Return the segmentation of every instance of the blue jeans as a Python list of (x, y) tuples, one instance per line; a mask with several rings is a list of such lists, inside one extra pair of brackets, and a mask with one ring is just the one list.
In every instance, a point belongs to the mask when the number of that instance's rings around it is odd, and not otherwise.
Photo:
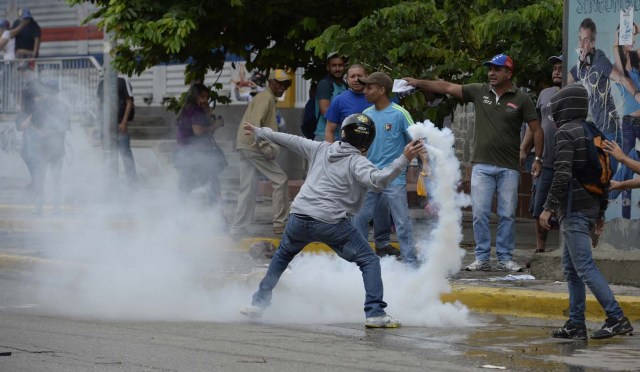
[(116, 141), (118, 150), (121, 156), (124, 167), (125, 173), (129, 184), (135, 184), (137, 180), (137, 174), (135, 164), (132, 153), (130, 145), (130, 138), (128, 133), (118, 133)]
[(317, 241), (326, 244), (342, 258), (350, 262), (355, 262), (362, 273), (363, 280), (366, 293), (364, 307), (366, 317), (382, 316), (386, 314), (384, 309), (387, 305), (383, 300), (383, 286), (381, 275), (380, 261), (368, 244), (358, 233), (353, 225), (346, 218), (335, 224), (328, 224), (304, 215), (290, 214), (280, 244), (273, 257), (265, 276), (259, 285), (259, 289), (253, 296), (252, 305), (264, 308), (271, 304), (272, 291), (278, 282), (280, 277), (291, 261), (307, 244)]
[(491, 233), (489, 225), (493, 196), (497, 193), (497, 214), (499, 218), (496, 236), (496, 252), (499, 262), (512, 260), (512, 253), (515, 246), (515, 213), (517, 205), (518, 187), (520, 173), (515, 170), (482, 163), (478, 163), (473, 166), (471, 181), (471, 191), (473, 215), (473, 227), (476, 244), (475, 253), (476, 259), (482, 261), (489, 261), (491, 248)]
[(364, 203), (360, 211), (355, 215), (353, 219), (355, 227), (364, 239), (368, 241), (369, 226), (369, 222), (378, 204), (383, 196), (386, 200), (396, 227), (396, 232), (400, 246), (400, 250), (403, 261), (408, 264), (415, 264), (417, 260), (415, 248), (413, 242), (412, 222), (409, 213), (406, 187), (406, 183), (401, 185), (390, 185), (380, 193), (380, 192), (367, 191)]
[(373, 214), (374, 245), (377, 248), (383, 248), (390, 245), (391, 239), (391, 215), (387, 200), (383, 195), (378, 202)]
[(586, 293), (585, 284), (587, 285), (609, 318), (618, 318), (623, 316), (623, 312), (608, 284), (596, 266), (592, 256), (592, 248), (590, 236), (590, 231), (596, 221), (579, 212), (575, 211), (561, 220), (561, 231), (564, 241), (562, 261), (564, 276), (568, 285), (570, 309), (570, 321), (574, 324), (585, 324), (585, 318), (584, 314), (585, 310)]

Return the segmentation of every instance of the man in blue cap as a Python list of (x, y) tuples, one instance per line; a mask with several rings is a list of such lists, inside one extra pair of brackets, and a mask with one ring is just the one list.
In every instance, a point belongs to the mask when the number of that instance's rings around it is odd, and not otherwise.
[(534, 103), (528, 95), (514, 86), (511, 80), (514, 67), (513, 61), (508, 55), (498, 54), (489, 61), (483, 63), (488, 69), (489, 84), (471, 84), (461, 85), (439, 80), (420, 80), (409, 77), (405, 78), (410, 85), (428, 92), (451, 95), (475, 105), (475, 135), (473, 141), (474, 151), (472, 159), (471, 193), (473, 210), (473, 227), (476, 244), (475, 253), (475, 261), (466, 267), (466, 271), (486, 271), (492, 268), (489, 262), (491, 247), (491, 233), (489, 225), (493, 196), (497, 194), (497, 212), (499, 219), (496, 236), (496, 252), (498, 260), (497, 270), (517, 272), (522, 270), (521, 266), (512, 260), (512, 254), (515, 247), (515, 213), (518, 203), (518, 188), (520, 172), (519, 155), (521, 123), (526, 122), (533, 133), (536, 155), (532, 168), (532, 173), (537, 176), (542, 165), (543, 141), (543, 134)]
[(20, 19), (14, 21), (12, 28), (16, 28), (23, 20), (30, 19), (29, 24), (24, 27), (15, 37), (15, 48), (16, 58), (37, 58), (39, 54), (39, 50), (41, 41), (41, 30), (39, 25), (33, 18), (29, 9), (27, 8), (22, 8), (19, 12)]

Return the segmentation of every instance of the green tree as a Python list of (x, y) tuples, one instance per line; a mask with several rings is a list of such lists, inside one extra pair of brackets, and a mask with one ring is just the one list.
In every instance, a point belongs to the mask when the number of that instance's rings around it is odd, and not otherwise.
[[(88, 18), (99, 19), (99, 25), (114, 33), (118, 42), (114, 52), (114, 65), (118, 70), (131, 76), (159, 63), (174, 62), (187, 63), (185, 83), (201, 78), (210, 70), (221, 71), (227, 54), (232, 53), (248, 61), (247, 68), (265, 70), (278, 67), (285, 68), (310, 67), (310, 75), (322, 73), (317, 67), (322, 65), (322, 60), (305, 47), (307, 41), (316, 37), (329, 26), (351, 27), (378, 7), (397, 3), (397, 0), (269, 0), (90, 0), (98, 10)], [(72, 4), (80, 4), (86, 0), (66, 0)], [(222, 87), (217, 85), (214, 90)]]
[[(375, 11), (352, 27), (333, 25), (317, 38), (308, 42), (306, 46), (320, 56), (330, 50), (336, 50), (349, 55), (351, 60), (363, 63), (371, 71), (386, 71), (394, 78), (409, 76), (435, 79), (439, 78), (456, 83), (487, 82), (486, 70), (481, 64), (497, 53), (508, 53), (515, 62), (514, 80), (517, 85), (531, 89), (535, 93), (542, 89), (549, 79), (551, 68), (547, 61), (548, 56), (561, 52), (563, 1), (559, 0), (425, 0), (401, 3)], [(427, 118), (438, 122), (456, 106), (457, 100), (449, 98), (435, 108), (425, 106), (425, 96), (419, 92), (403, 99), (402, 104), (419, 119)]]

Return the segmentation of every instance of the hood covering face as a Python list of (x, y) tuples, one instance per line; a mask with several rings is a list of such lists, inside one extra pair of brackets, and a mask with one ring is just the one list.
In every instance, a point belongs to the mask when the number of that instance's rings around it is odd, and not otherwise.
[(550, 102), (552, 110), (552, 116), (557, 128), (568, 122), (576, 120), (586, 120), (588, 113), (588, 93), (585, 87), (580, 84), (572, 84), (563, 88), (559, 91), (551, 98)]

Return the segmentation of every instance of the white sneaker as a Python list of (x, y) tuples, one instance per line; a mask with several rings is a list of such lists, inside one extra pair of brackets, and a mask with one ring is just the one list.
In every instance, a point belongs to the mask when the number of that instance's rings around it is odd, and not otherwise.
[(507, 260), (509, 261), (502, 261), (497, 265), (496, 269), (501, 271), (520, 272), (522, 271), (522, 267), (520, 266), (515, 262), (511, 260)]
[(263, 309), (259, 307), (251, 305), (245, 307), (240, 310), (240, 313), (252, 319), (256, 319), (261, 317), (263, 312)]
[(484, 261), (476, 260), (474, 262), (469, 265), (464, 269), (467, 271), (487, 271), (491, 270), (491, 266), (488, 261)]
[(400, 321), (388, 315), (384, 315), (382, 316), (370, 317), (366, 318), (365, 327), (370, 328), (396, 328), (401, 326)]

